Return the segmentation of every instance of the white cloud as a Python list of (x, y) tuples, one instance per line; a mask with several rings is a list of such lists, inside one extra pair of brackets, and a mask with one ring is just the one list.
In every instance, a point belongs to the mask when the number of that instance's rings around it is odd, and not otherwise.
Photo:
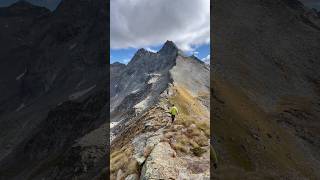
[(131, 59), (118, 59), (120, 60), (115, 60), (111, 62), (119, 62), (124, 64), (128, 64), (130, 60)]
[(126, 64), (131, 60), (129, 59), (124, 59), (122, 60), (119, 61), (123, 63)]
[(111, 48), (116, 49), (127, 48), (131, 47), (136, 48), (148, 47), (156, 45), (160, 45), (167, 40), (171, 40), (175, 42), (180, 49), (187, 51), (192, 51), (194, 46), (210, 43), (210, 0), (127, 0), (111, 0), (111, 22), (110, 26), (111, 34)]
[(158, 51), (156, 50), (155, 50), (149, 47), (148, 47), (144, 49), (147, 49), (145, 50), (155, 53)]
[(203, 61), (208, 64), (210, 64), (210, 54), (207, 55), (207, 56), (201, 59)]

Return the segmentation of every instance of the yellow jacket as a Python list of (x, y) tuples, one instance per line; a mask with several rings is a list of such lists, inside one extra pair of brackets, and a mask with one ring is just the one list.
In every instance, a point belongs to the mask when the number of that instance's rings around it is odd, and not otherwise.
[(177, 115), (178, 111), (178, 110), (174, 105), (172, 108), (171, 106), (170, 113), (172, 115)]

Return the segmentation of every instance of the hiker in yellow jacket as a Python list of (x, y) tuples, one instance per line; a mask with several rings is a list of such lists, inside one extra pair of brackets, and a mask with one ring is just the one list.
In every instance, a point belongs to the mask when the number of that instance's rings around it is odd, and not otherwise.
[(178, 113), (178, 111), (177, 107), (173, 106), (175, 105), (173, 103), (172, 106), (169, 112), (171, 114), (171, 118), (172, 122), (173, 123), (175, 119), (175, 117)]

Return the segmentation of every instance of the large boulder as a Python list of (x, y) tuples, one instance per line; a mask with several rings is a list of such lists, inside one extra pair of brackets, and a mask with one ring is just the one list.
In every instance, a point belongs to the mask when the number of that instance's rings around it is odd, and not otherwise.
[(161, 142), (155, 146), (153, 150), (147, 159), (142, 169), (141, 175), (140, 178), (141, 180), (154, 179), (177, 179), (179, 171), (178, 172), (178, 167), (181, 167), (181, 163), (178, 159), (173, 157), (175, 152), (167, 142)]

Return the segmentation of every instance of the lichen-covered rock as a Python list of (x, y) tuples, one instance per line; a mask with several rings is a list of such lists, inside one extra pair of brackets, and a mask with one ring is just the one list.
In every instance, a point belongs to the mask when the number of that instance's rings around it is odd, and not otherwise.
[(122, 180), (124, 177), (125, 176), (122, 170), (120, 169), (117, 174), (117, 176), (116, 180)]
[(154, 179), (177, 179), (179, 172), (177, 168), (181, 166), (181, 162), (177, 161), (178, 159), (173, 157), (174, 151), (167, 142), (162, 142), (158, 144), (157, 144), (147, 159), (142, 169), (141, 175), (140, 178), (141, 180)]
[[(203, 180), (210, 179), (210, 167), (208, 157), (201, 160), (196, 160), (196, 157), (186, 156), (188, 157), (177, 157), (176, 153), (171, 147), (169, 143), (165, 142), (162, 142), (155, 146), (155, 147), (147, 159), (142, 169), (140, 180), (155, 179), (188, 179)], [(209, 154), (206, 155), (209, 156)]]
[(140, 177), (136, 174), (132, 174), (128, 176), (124, 179), (127, 180), (138, 180), (139, 178)]
[(162, 134), (162, 129), (160, 129), (156, 132), (149, 132), (141, 134), (134, 139), (132, 143), (134, 146), (134, 154), (133, 156), (140, 165), (143, 164), (146, 159), (145, 154), (146, 154), (145, 151), (147, 147), (153, 147), (160, 142), (160, 141)]

